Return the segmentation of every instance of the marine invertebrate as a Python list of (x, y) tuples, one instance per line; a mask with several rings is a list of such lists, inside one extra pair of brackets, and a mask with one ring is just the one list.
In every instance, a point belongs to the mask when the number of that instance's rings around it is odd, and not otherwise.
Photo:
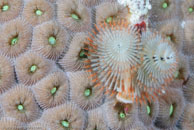
[(31, 39), (32, 35), (31, 31), (32, 31), (31, 27), (21, 18), (20, 18), (13, 20), (9, 22), (4, 25), (0, 36), (0, 42), (1, 44), (0, 51), (5, 54), (5, 55), (10, 57), (13, 58), (17, 57), (21, 54), (25, 52), (29, 46)]
[(176, 89), (169, 88), (164, 94), (159, 97), (159, 114), (156, 121), (156, 126), (160, 128), (170, 128), (174, 127), (180, 118), (183, 112), (185, 103), (182, 92), (180, 90)]
[(22, 122), (30, 122), (38, 118), (40, 114), (40, 111), (38, 105), (37, 105), (33, 96), (33, 94), (31, 90), (25, 86), (21, 84), (18, 84), (11, 89), (5, 93), (3, 94), (1, 104), (4, 111), (7, 116), (15, 118)]
[(182, 128), (186, 130), (190, 130), (194, 129), (194, 120), (193, 122), (194, 117), (194, 113), (193, 108), (194, 110), (194, 105), (189, 103), (188, 105), (187, 103), (187, 107), (184, 109), (183, 120), (180, 122), (182, 122), (181, 125), (182, 123)]
[(68, 102), (64, 104), (53, 108), (51, 108), (43, 112), (43, 114), (41, 118), (43, 121), (49, 123), (49, 124), (54, 126), (55, 129), (61, 130), (68, 129), (79, 130), (83, 130), (85, 123), (85, 114), (83, 110), (82, 110), (74, 104), (70, 102)]
[(134, 104), (125, 104), (119, 103), (115, 104), (115, 103), (111, 101), (112, 102), (107, 102), (107, 103), (103, 105), (103, 109), (105, 112), (105, 119), (109, 128), (114, 129), (119, 129), (123, 130), (126, 129), (130, 129), (135, 122), (138, 121), (137, 118), (137, 106)]
[(0, 22), (5, 22), (15, 18), (19, 15), (23, 5), (23, 0), (0, 0)]
[(25, 130), (26, 128), (25, 124), (23, 123), (22, 123), (16, 119), (8, 117), (4, 117), (0, 119), (0, 129), (5, 130), (11, 129), (18, 130)]
[(66, 45), (67, 37), (67, 33), (61, 26), (56, 23), (58, 22), (50, 21), (48, 22), (46, 22), (36, 27), (35, 27), (33, 35), (32, 48), (34, 50), (40, 54), (46, 57), (47, 58), (55, 60), (59, 57), (64, 50)]
[(50, 62), (42, 57), (35, 53), (33, 52), (29, 51), (27, 52), (18, 58), (16, 59), (16, 63), (15, 65), (17, 77), (19, 81), (20, 82), (26, 85), (30, 85), (34, 84), (45, 76), (50, 72), (52, 66), (51, 62)]
[(87, 54), (84, 54), (88, 52), (87, 47), (89, 46), (84, 44), (84, 43), (88, 41), (87, 40), (88, 35), (85, 33), (76, 33), (73, 37), (71, 41), (67, 51), (63, 58), (59, 59), (59, 63), (65, 71), (74, 71), (83, 70), (85, 65), (86, 65), (85, 61), (89, 59), (88, 58)]
[(171, 42), (178, 50), (181, 50), (183, 45), (182, 46), (183, 42), (183, 36), (182, 38), (183, 33), (182, 29), (179, 24), (179, 20), (175, 19), (171, 19), (173, 20), (169, 20), (161, 22), (156, 25), (156, 28), (164, 38), (168, 39), (170, 43)]
[(71, 31), (82, 32), (89, 30), (91, 26), (91, 14), (90, 10), (85, 7), (80, 1), (76, 0), (70, 0), (72, 1), (66, 0), (58, 0), (57, 3), (57, 18), (60, 23), (64, 26), (71, 30)]
[(53, 12), (54, 10), (50, 3), (45, 0), (29, 0), (25, 5), (23, 11), (23, 16), (27, 22), (33, 25), (34, 26), (38, 24), (40, 24), (46, 21), (49, 21), (54, 16), (54, 12)]
[(97, 109), (92, 110), (88, 112), (88, 124), (86, 130), (100, 129), (101, 130), (107, 130), (108, 128), (106, 124), (106, 122), (104, 118), (103, 111), (101, 108), (97, 108)]
[(39, 105), (44, 109), (51, 108), (59, 105), (67, 101), (68, 97), (68, 93), (69, 89), (67, 82), (67, 78), (65, 74), (66, 73), (60, 72), (54, 72), (45, 77), (34, 86), (33, 85), (33, 89), (35, 96), (35, 97)]
[(152, 100), (146, 102), (146, 104), (139, 105), (138, 108), (138, 112), (139, 120), (142, 121), (145, 126), (151, 126), (154, 122), (155, 121), (157, 116), (158, 116), (159, 110), (159, 104), (157, 100), (155, 99), (154, 101)]
[(0, 54), (0, 94), (4, 92), (10, 88), (14, 82), (15, 81), (14, 76), (14, 69), (12, 64), (9, 58), (6, 57)]
[(191, 103), (194, 103), (194, 74), (192, 74), (194, 73), (190, 74), (189, 78), (184, 87), (183, 88), (184, 96), (187, 101)]
[(153, 99), (165, 91), (165, 86), (167, 86), (174, 78), (174, 73), (176, 72), (178, 64), (178, 55), (176, 49), (166, 41), (159, 35), (153, 33), (149, 31), (146, 31), (146, 32), (142, 34), (142, 43), (144, 46), (144, 48), (142, 52), (142, 60), (141, 58), (142, 63), (138, 69), (137, 73), (135, 76), (135, 80), (134, 84), (136, 84), (137, 89), (136, 91), (138, 99), (139, 97), (140, 102), (144, 101), (146, 97), (149, 101), (151, 98)]
[(181, 8), (184, 20), (194, 20), (193, 13), (194, 15), (194, 1), (190, 0), (185, 0), (183, 3), (182, 1)]
[(82, 109), (87, 110), (96, 108), (98, 106), (103, 103), (103, 92), (101, 91), (97, 88), (95, 88), (93, 83), (90, 78), (88, 78), (90, 75), (91, 74), (83, 71), (81, 71), (77, 72), (67, 73), (69, 74), (70, 86), (71, 87), (70, 92), (70, 97), (72, 101), (79, 105)]
[(176, 18), (177, 14), (177, 4), (176, 2), (178, 1), (174, 0), (153, 0), (151, 1), (152, 9), (149, 14), (151, 20), (154, 22), (166, 20)]
[(121, 5), (116, 2), (103, 2), (103, 3), (96, 7), (96, 17), (95, 19), (97, 24), (106, 22), (108, 23), (113, 21), (114, 20), (123, 18), (127, 17), (128, 13), (128, 11), (127, 7)]
[(95, 84), (95, 86), (105, 87), (107, 91), (115, 91), (119, 92), (116, 98), (125, 102), (132, 102), (132, 98), (129, 96), (132, 92), (133, 86), (131, 86), (132, 80), (131, 80), (133, 72), (136, 68), (140, 61), (140, 53), (142, 49), (142, 45), (139, 41), (139, 35), (137, 30), (135, 27), (131, 26), (123, 20), (119, 20), (121, 21), (114, 22), (107, 25), (106, 21), (104, 24), (100, 24), (101, 28), (96, 26), (97, 32), (93, 32), (94, 34), (88, 38), (88, 42), (84, 44), (88, 45), (88, 50), (89, 60), (85, 62), (89, 64), (85, 68), (92, 73), (92, 80)]

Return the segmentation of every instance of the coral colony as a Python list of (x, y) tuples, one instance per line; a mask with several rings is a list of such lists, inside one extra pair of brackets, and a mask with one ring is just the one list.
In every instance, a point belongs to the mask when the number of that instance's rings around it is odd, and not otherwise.
[(194, 0), (0, 0), (0, 26), (1, 30), (0, 35), (0, 130), (114, 130), (194, 130), (194, 37)]

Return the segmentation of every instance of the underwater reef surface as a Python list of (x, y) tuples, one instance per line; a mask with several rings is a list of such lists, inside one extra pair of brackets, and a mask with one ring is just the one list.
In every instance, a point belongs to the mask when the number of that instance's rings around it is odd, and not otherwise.
[(0, 130), (194, 130), (194, 0), (0, 0), (0, 110)]

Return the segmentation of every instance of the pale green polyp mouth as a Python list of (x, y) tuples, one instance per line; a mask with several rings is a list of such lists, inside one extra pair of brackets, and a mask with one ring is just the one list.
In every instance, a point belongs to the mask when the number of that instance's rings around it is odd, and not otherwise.
[(52, 96), (53, 95), (56, 93), (57, 89), (55, 86), (54, 88), (52, 88), (50, 92), (51, 92)]
[(112, 17), (108, 17), (106, 20), (106, 23), (108, 23), (112, 22), (113, 18)]
[(169, 116), (172, 116), (174, 109), (173, 105), (170, 106)]
[(56, 38), (52, 36), (48, 38), (50, 39), (48, 40), (51, 45), (55, 45), (56, 43)]
[(84, 53), (88, 51), (85, 51), (87, 50), (81, 49), (79, 56), (81, 59), (86, 58), (87, 58), (87, 55)]
[(32, 73), (37, 72), (35, 71), (39, 68), (35, 65), (32, 65), (30, 68), (30, 72)]
[(120, 111), (119, 115), (121, 119), (125, 119), (126, 116), (125, 113), (121, 112)]
[(191, 7), (189, 8), (188, 9), (189, 13), (192, 13), (193, 12), (193, 8)]
[(162, 6), (165, 10), (168, 6), (168, 3), (166, 2), (165, 1), (162, 5)]
[(69, 128), (69, 122), (64, 120), (62, 122), (61, 120), (61, 125), (66, 128)]
[(147, 105), (147, 114), (150, 115), (151, 111), (150, 106)]
[(12, 39), (11, 44), (12, 46), (18, 43), (18, 37), (16, 37)]
[(179, 74), (179, 71), (177, 69), (174, 74), (174, 77), (177, 78), (178, 78)]
[(73, 13), (72, 15), (71, 13), (71, 17), (76, 20), (79, 20), (80, 19), (79, 16)]
[(20, 105), (17, 106), (17, 108), (19, 111), (23, 111), (24, 110), (24, 106), (20, 104)]
[(9, 6), (7, 5), (3, 5), (2, 10), (4, 12), (9, 10)]
[(37, 9), (35, 12), (36, 15), (38, 16), (42, 16), (43, 12), (41, 10)]
[(85, 90), (84, 94), (87, 98), (88, 97), (91, 95), (91, 90), (89, 88)]

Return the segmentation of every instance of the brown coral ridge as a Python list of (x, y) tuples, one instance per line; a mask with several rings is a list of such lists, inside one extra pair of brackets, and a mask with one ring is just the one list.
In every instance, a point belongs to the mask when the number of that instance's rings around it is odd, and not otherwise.
[(185, 103), (182, 91), (178, 89), (169, 88), (169, 89), (165, 91), (165, 93), (160, 96), (158, 100), (159, 100), (159, 113), (155, 124), (158, 128), (162, 128), (166, 129), (175, 127), (177, 123), (181, 118), (182, 113), (183, 114)]
[(187, 101), (191, 103), (194, 103), (194, 74), (192, 74), (194, 73), (190, 74), (190, 76), (187, 82), (183, 88), (184, 96)]
[(84, 32), (90, 30), (91, 26), (91, 11), (86, 7), (78, 0), (58, 0), (57, 3), (57, 19), (63, 26), (68, 28), (69, 29), (74, 32)]
[(97, 24), (104, 23), (104, 22), (109, 23), (115, 21), (116, 21), (122, 18), (126, 18), (128, 14), (128, 10), (127, 7), (125, 7), (116, 2), (103, 2), (103, 3), (96, 7), (96, 17), (95, 19)]
[(194, 40), (194, 22), (192, 21), (186, 21), (184, 29), (184, 39), (183, 50), (182, 50), (184, 54), (188, 55), (192, 55), (190, 56), (194, 55), (194, 48), (193, 44)]
[(1, 48), (0, 46), (0, 51), (7, 56), (12, 58), (16, 58), (17, 57), (26, 51), (30, 45), (32, 34), (32, 28), (28, 25), (24, 19), (20, 18), (16, 19), (15, 19), (5, 24), (2, 29), (0, 36), (0, 42)]
[(23, 16), (25, 20), (29, 23), (34, 26), (42, 23), (48, 21), (53, 18), (54, 14), (54, 10), (50, 3), (45, 0), (30, 0), (28, 1), (27, 1), (24, 7), (23, 12)]
[(92, 130), (96, 129), (99, 130), (97, 129), (102, 130), (108, 130), (108, 129), (104, 116), (104, 110), (103, 112), (102, 108), (98, 108), (93, 110), (88, 111), (88, 123), (86, 129), (87, 130)]
[(138, 121), (137, 116), (137, 106), (134, 104), (125, 104), (120, 102), (110, 101), (112, 102), (107, 102), (107, 103), (103, 105), (103, 110), (106, 111), (105, 115), (105, 119), (107, 123), (107, 124), (111, 129), (118, 130), (123, 130), (130, 129), (134, 123)]
[(4, 112), (6, 116), (15, 118), (20, 121), (23, 122), (27, 123), (36, 120), (40, 115), (40, 111), (38, 106), (37, 103), (36, 103), (32, 92), (28, 87), (21, 84), (18, 84), (8, 91), (2, 95), (1, 104)]
[(11, 130), (9, 129), (14, 130), (26, 130), (26, 125), (23, 123), (14, 118), (6, 117), (4, 117), (0, 119), (0, 129), (3, 130)]
[(151, 1), (152, 9), (149, 14), (150, 18), (151, 21), (154, 22), (162, 21), (172, 19), (177, 18), (178, 14), (177, 16), (177, 9), (178, 11), (177, 6), (178, 8), (177, 4), (177, 0), (153, 0)]
[(98, 5), (102, 2), (106, 0), (80, 0), (80, 2), (82, 2), (85, 6), (89, 7), (93, 7)]
[(23, 7), (23, 0), (0, 0), (0, 22), (5, 22), (13, 19), (17, 17), (20, 13)]
[(78, 71), (80, 72), (70, 73), (69, 72), (70, 88), (70, 97), (72, 101), (79, 105), (82, 109), (86, 110), (90, 110), (95, 108), (99, 106), (103, 103), (104, 95), (102, 90), (101, 92), (98, 88), (94, 87), (94, 85), (89, 76), (90, 76), (90, 73), (82, 71)]
[(20, 83), (22, 83), (26, 85), (32, 85), (34, 84), (44, 77), (50, 72), (52, 67), (52, 63), (48, 60), (31, 51), (29, 51), (25, 53), (18, 58), (16, 60), (15, 66), (17, 78), (18, 79)]
[(64, 104), (53, 108), (51, 108), (43, 112), (43, 114), (41, 118), (43, 121), (48, 123), (54, 127), (55, 129), (60, 130), (68, 129), (77, 130), (83, 130), (85, 126), (86, 121), (85, 112), (78, 107), (78, 106), (71, 102), (68, 102)]
[(34, 94), (36, 99), (38, 103), (41, 107), (41, 108), (46, 109), (54, 107), (60, 105), (64, 103), (68, 100), (68, 96), (69, 90), (68, 81), (66, 76), (65, 73), (61, 72), (54, 72), (46, 76), (36, 84), (33, 87)]
[[(35, 120), (37, 121), (31, 122), (31, 123), (27, 125), (27, 130), (51, 130), (52, 127), (48, 126), (50, 125), (40, 120)], [(53, 127), (53, 129), (54, 129), (54, 128)]]
[(181, 125), (183, 129), (184, 130), (193, 130), (194, 128), (194, 119), (193, 121), (194, 117), (194, 110), (193, 112), (194, 108), (194, 104), (192, 104), (188, 103), (185, 108), (182, 121), (181, 120)]
[(67, 43), (67, 38), (68, 38), (66, 30), (59, 25), (58, 24), (57, 22), (53, 21), (48, 21), (50, 22), (46, 22), (36, 27), (35, 28), (33, 34), (32, 46), (32, 50), (36, 50), (35, 51), (49, 59), (55, 60), (59, 58), (60, 54), (61, 55), (65, 48)]
[(87, 63), (84, 62), (88, 60), (88, 54), (87, 56), (88, 48), (87, 50), (88, 46), (89, 45), (85, 45), (85, 44), (88, 40), (87, 41), (88, 35), (85, 33), (78, 33), (74, 34), (71, 40), (70, 44), (66, 53), (63, 58), (59, 59), (59, 63), (65, 71), (73, 71), (73, 72), (77, 71), (84, 70), (84, 68)]
[(1, 94), (7, 90), (12, 87), (13, 83), (15, 82), (14, 75), (14, 68), (10, 59), (0, 54), (0, 94)]

